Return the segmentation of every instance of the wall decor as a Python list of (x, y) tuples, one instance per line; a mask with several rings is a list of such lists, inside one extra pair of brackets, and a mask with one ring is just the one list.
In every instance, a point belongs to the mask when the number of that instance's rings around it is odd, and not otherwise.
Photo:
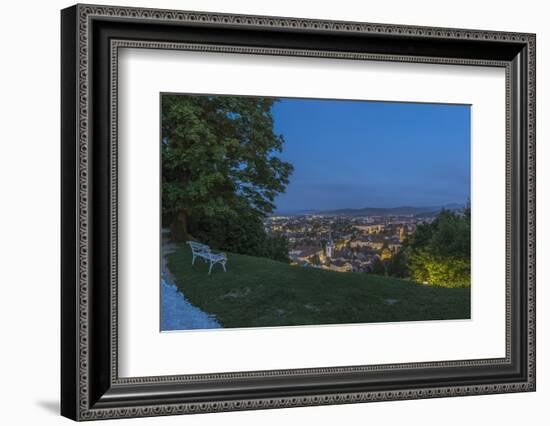
[(104, 6), (79, 4), (61, 11), (62, 97), (62, 307), (61, 414), (75, 420), (87, 420), (535, 391), (535, 34)]

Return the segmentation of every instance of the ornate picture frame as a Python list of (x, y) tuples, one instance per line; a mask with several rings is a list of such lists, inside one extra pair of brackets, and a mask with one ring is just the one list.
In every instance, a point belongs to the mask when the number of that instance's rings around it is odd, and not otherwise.
[[(89, 5), (76, 5), (61, 11), (62, 91), (61, 151), (62, 165), (62, 268), (61, 299), (62, 339), (61, 414), (75, 420), (85, 420), (257, 409), (531, 391), (535, 390), (535, 34), (253, 16)], [(373, 365), (333, 366), (318, 368), (143, 377), (118, 377), (117, 269), (118, 249), (117, 122), (118, 50), (125, 47), (170, 50), (188, 50), (265, 55), (501, 67), (506, 71), (506, 356), (502, 358)]]

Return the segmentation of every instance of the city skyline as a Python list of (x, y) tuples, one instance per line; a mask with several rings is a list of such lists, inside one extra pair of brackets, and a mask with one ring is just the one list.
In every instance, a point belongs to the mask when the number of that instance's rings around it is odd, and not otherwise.
[(470, 105), (465, 105), (281, 98), (273, 107), (274, 131), (285, 138), (283, 152), (277, 155), (295, 166), (286, 191), (275, 199), (276, 213), (373, 207), (388, 208), (406, 206), (420, 207), (465, 204), (470, 195)]

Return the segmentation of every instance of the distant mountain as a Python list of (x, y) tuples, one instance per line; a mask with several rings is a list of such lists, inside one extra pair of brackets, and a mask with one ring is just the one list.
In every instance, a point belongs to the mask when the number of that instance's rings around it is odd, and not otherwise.
[(464, 205), (456, 203), (452, 203), (441, 206), (429, 206), (421, 207), (405, 206), (390, 208), (368, 207), (356, 209), (340, 209), (314, 212), (317, 214), (323, 215), (360, 216), (428, 216), (435, 215), (440, 211), (444, 209), (453, 210), (458, 210), (464, 208)]
[(317, 210), (311, 209), (302, 209), (300, 210), (277, 210), (269, 215), (270, 216), (299, 216), (304, 215), (317, 214)]

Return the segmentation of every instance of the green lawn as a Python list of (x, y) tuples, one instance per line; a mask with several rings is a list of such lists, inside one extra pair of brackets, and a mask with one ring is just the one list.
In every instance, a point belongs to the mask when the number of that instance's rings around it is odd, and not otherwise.
[(191, 251), (186, 245), (168, 256), (168, 265), (176, 280), (176, 284), (190, 302), (206, 312), (215, 315), (222, 326), (228, 328), (296, 325), (358, 323), (425, 320), (470, 319), (470, 288), (446, 288), (425, 286), (404, 280), (359, 273), (342, 273), (295, 266), (263, 258), (228, 253), (227, 273), (223, 272), (221, 265), (215, 265), (212, 274), (208, 275), (208, 265), (199, 258), (191, 267)]

